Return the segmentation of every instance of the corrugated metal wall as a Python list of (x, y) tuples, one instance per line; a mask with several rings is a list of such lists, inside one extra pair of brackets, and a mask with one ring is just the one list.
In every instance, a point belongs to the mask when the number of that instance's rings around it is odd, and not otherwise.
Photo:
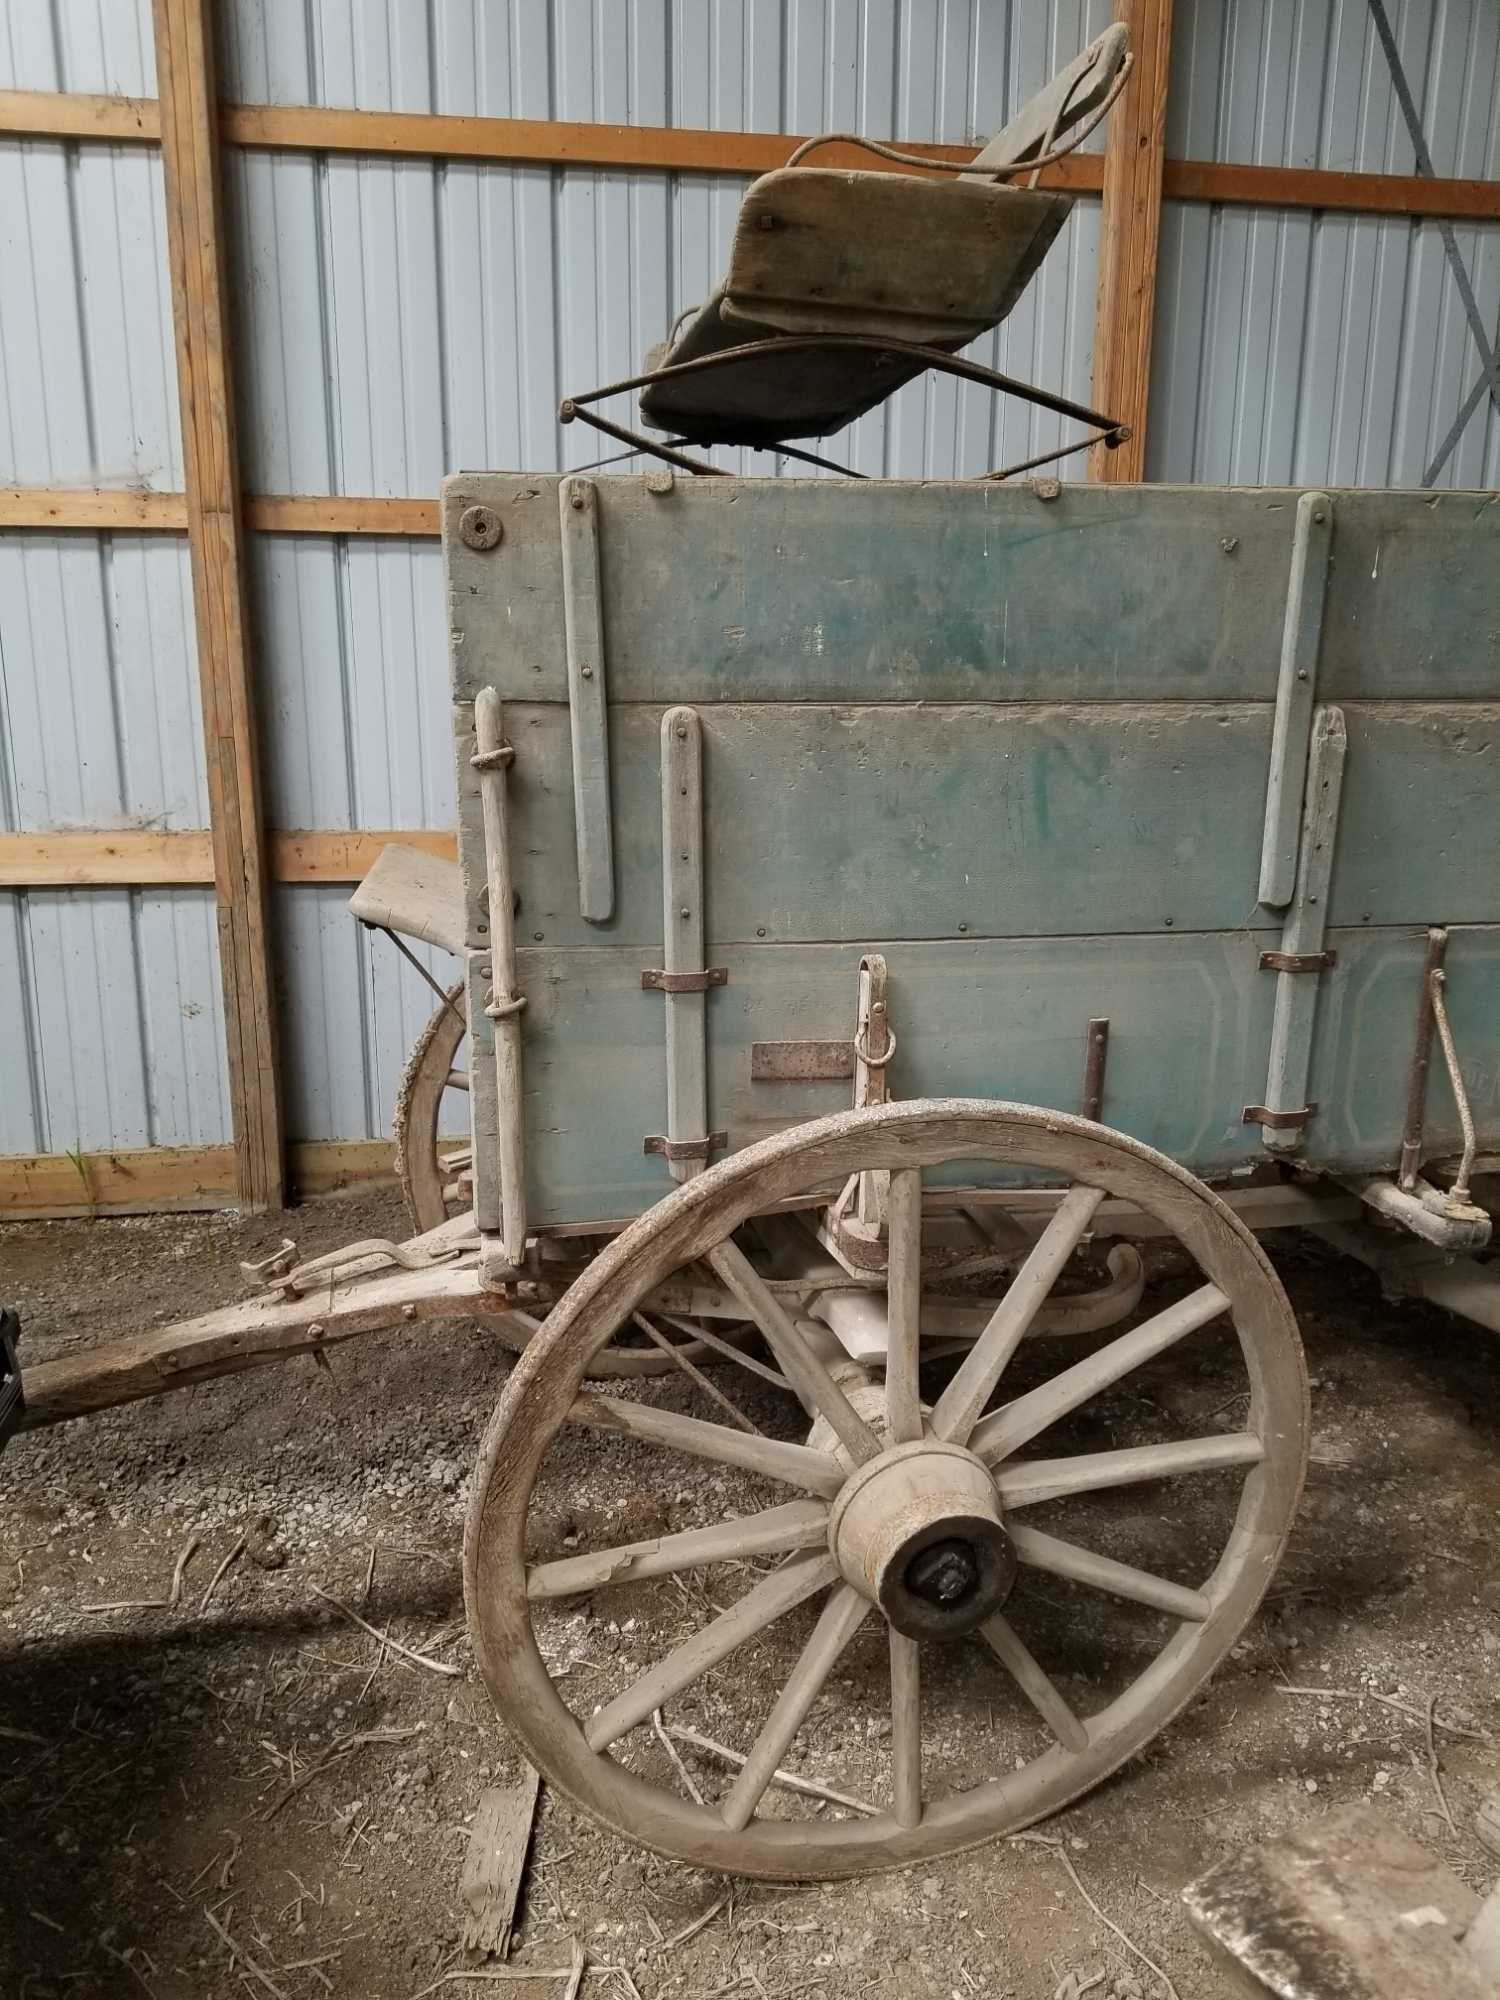
[[(1437, 229), (1432, 222), (1168, 202), (1163, 217), (1148, 471), (1154, 479), (1224, 483), (1419, 484), (1479, 373), (1477, 356)], [(1176, 0), (1168, 156), (1410, 175), (1417, 167), (1367, 0)], [(1438, 175), (1500, 179), (1500, 7), (1487, 0), (1387, 0), (1388, 14)], [(1435, 483), (1464, 489), (1500, 485), (1500, 418), (1486, 398)], [(1493, 341), (1500, 312), (1500, 226), (1457, 225), (1454, 233)]]
[[(150, 148), (0, 143), (0, 484), (182, 488), (160, 157)], [(207, 814), (186, 544), (174, 536), (22, 533), (0, 537), (0, 828), (24, 832), (52, 828), (203, 827)], [(229, 1138), (213, 898), (201, 890), (71, 890), (0, 897), (0, 1150), (13, 1153), (218, 1142)], [(149, 0), (56, 7), (16, 0), (0, 10), (0, 85), (150, 95), (155, 87)]]
[[(230, 151), (226, 188), (238, 271), (242, 459), (252, 491), (430, 496), (444, 472), (467, 464), (545, 470), (593, 457), (593, 438), (554, 422), (559, 396), (629, 372), (680, 309), (704, 296), (722, 264), (742, 184), (722, 177)], [(224, 0), (221, 87), (243, 101), (798, 132), (837, 127), (911, 139), (980, 141), (1110, 18), (1109, 0), (342, 0)], [(1416, 483), (1476, 376), (1474, 349), (1432, 224), (1171, 203), (1164, 218), (1150, 471), (1166, 479)], [(150, 148), (0, 142), (0, 484), (181, 486), (159, 160)], [(186, 553), (174, 536), (0, 536), (0, 827), (193, 826), (206, 818)], [(183, 890), (0, 896), (0, 1152), (212, 1142), (228, 1138), (212, 898)], [(445, 827), (452, 822), (439, 552), (426, 541), (263, 535), (251, 544), (272, 823), (286, 827)], [(1184, 157), (1410, 172), (1414, 163), (1365, 0), (1177, 0), (1169, 154)], [(430, 1006), (417, 977), (355, 932), (340, 888), (278, 890), (289, 1128), (293, 1138), (370, 1138), (386, 1132), (399, 1062)], [(1500, 13), (1491, 0), (1388, 0), (1439, 172), (1500, 178)], [(857, 470), (910, 476), (968, 474), (1057, 442), (1057, 422), (950, 383), (915, 385), (840, 441)], [(0, 0), (0, 86), (152, 94), (149, 0)], [(1097, 257), (1097, 204), (1082, 200), (1038, 281), (980, 358), (1087, 400)], [(1500, 484), (1500, 424), (1481, 407), (1439, 483)], [(1488, 324), (1500, 305), (1500, 229), (1457, 230)]]
[[(550, 470), (596, 457), (595, 435), (554, 418), (562, 394), (630, 374), (680, 310), (704, 297), (722, 266), (744, 183), (732, 178), (240, 152), (230, 157), (228, 192), (242, 264), (242, 458), (252, 490), (428, 496), (446, 471), (465, 465)], [(959, 142), (984, 137), (1109, 20), (1108, 0), (1007, 6), (983, 0), (784, 3), (780, 0), (601, 0), (497, 7), (480, 0), (381, 7), (357, 0), (241, 0), (226, 14), (222, 88), (243, 101), (775, 131), (841, 127)], [(265, 647), (271, 821), (321, 827), (450, 826), (453, 818), (440, 557), (432, 543), (265, 535), (255, 543), (255, 593)], [(282, 889), (290, 1128), (295, 1136), (373, 1137), (386, 1130), (399, 1062), (431, 1004), (425, 987), (353, 931), (340, 889)], [(848, 461), (868, 472), (951, 476), (1043, 449), (1062, 435), (1057, 420), (950, 385), (913, 386), (854, 432)], [(999, 367), (1089, 394), (1098, 206), (1083, 202), (1022, 308), (981, 350)], [(771, 473), (771, 456), (724, 452), (721, 463)]]

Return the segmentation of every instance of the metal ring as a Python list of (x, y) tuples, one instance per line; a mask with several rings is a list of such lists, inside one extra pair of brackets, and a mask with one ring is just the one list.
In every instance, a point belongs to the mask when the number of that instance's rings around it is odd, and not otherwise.
[(892, 1059), (898, 1043), (894, 1032), (887, 1024), (885, 1049), (879, 1057), (873, 1056), (868, 1050), (864, 1025), (857, 1028), (853, 1041), (853, 1049), (856, 1059), (872, 1069), (884, 1068)]
[(503, 1002), (496, 1000), (492, 992), (486, 1002), (484, 1010), (488, 1018), (496, 1021), (518, 1014), (527, 1004), (525, 996), (516, 996)]

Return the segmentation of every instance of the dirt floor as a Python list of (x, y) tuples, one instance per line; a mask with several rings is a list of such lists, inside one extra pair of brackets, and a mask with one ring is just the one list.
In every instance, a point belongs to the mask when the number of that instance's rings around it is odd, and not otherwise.
[[(486, 1786), (515, 1781), (521, 1762), (477, 1678), (464, 1632), (459, 1553), (471, 1461), (509, 1364), (481, 1329), (454, 1325), (373, 1336), (334, 1351), (330, 1373), (304, 1360), (15, 1440), (0, 1461), (0, 1993), (8, 2000), (138, 1995), (372, 1999), (495, 1991), (462, 1979), (460, 1878), (469, 1821)], [(1383, 1304), (1368, 1275), (1311, 1244), (1285, 1239), (1275, 1253), (1303, 1327), (1313, 1385), (1314, 1463), (1291, 1547), (1259, 1618), (1199, 1699), (1136, 1761), (1033, 1838), (851, 1885), (794, 1889), (732, 1882), (641, 1853), (544, 1790), (512, 1963), (566, 1969), (574, 1939), (589, 1955), (584, 1996), (708, 1996), (1142, 2000), (1169, 1990), (1120, 1933), (1169, 1977), (1182, 2000), (1228, 2000), (1231, 1989), (1200, 1954), (1177, 1903), (1182, 1885), (1237, 1847), (1345, 1803), (1370, 1800), (1481, 1888), (1497, 1868), (1472, 1831), (1477, 1801), (1500, 1781), (1500, 1346), (1437, 1311)], [(250, 1223), (231, 1216), (36, 1224), (0, 1228), (0, 1297), (23, 1310), (28, 1360), (171, 1320), (239, 1295), (238, 1263), (294, 1233), (305, 1255), (361, 1235), (404, 1234), (395, 1193), (380, 1191)], [(705, 1473), (681, 1490), (641, 1446), (573, 1434), (538, 1496), (534, 1545), (545, 1556), (674, 1525), (738, 1499), (736, 1476)], [(613, 1590), (544, 1607), (536, 1628), (581, 1713), (674, 1642), (702, 1607), (660, 1582), (632, 1618)], [(933, 1775), (969, 1784), (1024, 1754), (1026, 1725), (982, 1655), (957, 1648), (931, 1679)], [(797, 1771), (867, 1797), (883, 1783), (880, 1660), (868, 1630), (851, 1648), (786, 1761)], [(1037, 1598), (1036, 1626), (1070, 1691), (1104, 1679), (1151, 1636), (1058, 1587)], [(1235, 1421), (1216, 1394), (1212, 1341), (1131, 1386), (1131, 1413), (1159, 1429)], [(1136, 1489), (1112, 1547), (1176, 1545), (1181, 1575), (1202, 1574), (1215, 1517), (1170, 1509), (1161, 1489)], [(771, 1669), (756, 1646), (731, 1679), (681, 1702), (679, 1719), (745, 1746)], [(451, 1675), (403, 1661), (329, 1599), (445, 1666)], [(775, 1390), (751, 1383), (750, 1415), (795, 1436)], [(629, 1392), (692, 1410), (693, 1386), (676, 1378)], [(688, 1751), (696, 1783), (721, 1789), (725, 1773)], [(670, 1782), (663, 1754), (648, 1739), (637, 1767)], [(175, 1609), (133, 1605), (165, 1596), (191, 1543)], [(1436, 1782), (1425, 1724), (1435, 1701)], [(507, 1990), (562, 1995), (560, 1980)]]

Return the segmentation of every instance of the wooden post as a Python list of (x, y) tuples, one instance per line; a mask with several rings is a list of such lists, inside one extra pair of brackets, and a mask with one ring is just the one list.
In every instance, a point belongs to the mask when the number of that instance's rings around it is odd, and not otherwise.
[(253, 694), (246, 624), (240, 491), (221, 209), (218, 110), (210, 0), (153, 0), (168, 241), (191, 558), (238, 1195), (251, 1209), (280, 1206), (284, 1198), (283, 1142), (272, 986), (269, 967), (267, 881)]
[(1135, 482), (1145, 477), (1145, 450), (1165, 146), (1165, 130), (1173, 0), (1117, 0), (1116, 17), (1129, 28), (1135, 65), (1107, 126), (1093, 380), (1093, 407), (1130, 425), (1132, 438), (1111, 452), (1099, 446), (1090, 454), (1092, 477), (1102, 481)]

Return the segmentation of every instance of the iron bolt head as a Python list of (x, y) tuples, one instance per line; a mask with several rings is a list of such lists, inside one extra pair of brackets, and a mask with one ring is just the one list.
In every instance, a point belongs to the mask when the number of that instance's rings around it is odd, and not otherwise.
[(925, 1601), (941, 1607), (951, 1606), (959, 1602), (973, 1590), (978, 1581), (978, 1567), (972, 1549), (964, 1542), (949, 1540), (936, 1543), (919, 1552), (908, 1565), (905, 1580), (908, 1591)]
[(581, 678), (585, 680), (589, 680), (593, 678), (594, 668), (588, 664), (582, 664), (579, 669)]
[(1237, 551), (1239, 544), (1239, 537), (1230, 535), (1221, 538), (1220, 545), (1222, 552), (1226, 555), (1232, 555)]
[(460, 539), (470, 548), (480, 552), (492, 550), (499, 544), (503, 536), (503, 525), (496, 511), (486, 506), (474, 505), (463, 510), (458, 523)]
[(576, 488), (570, 492), (570, 507), (576, 511), (582, 511), (585, 506), (585, 497), (581, 491)]

